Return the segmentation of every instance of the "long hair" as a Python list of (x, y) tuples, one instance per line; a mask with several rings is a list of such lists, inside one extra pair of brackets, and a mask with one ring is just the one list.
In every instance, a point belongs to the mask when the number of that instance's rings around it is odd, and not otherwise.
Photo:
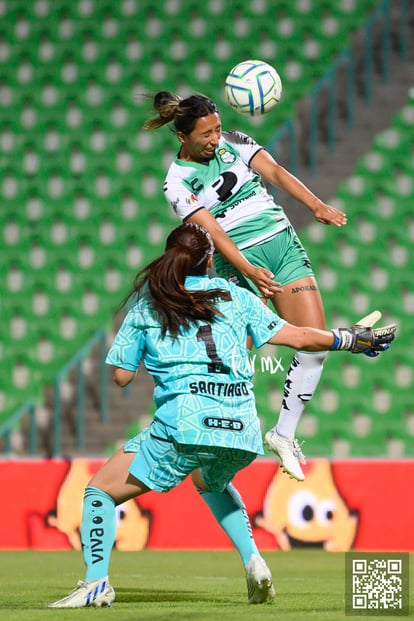
[(183, 328), (188, 328), (190, 324), (197, 321), (214, 322), (217, 316), (222, 314), (217, 308), (217, 302), (221, 300), (230, 301), (231, 296), (227, 290), (218, 288), (206, 290), (189, 290), (185, 288), (185, 278), (190, 275), (206, 275), (208, 258), (214, 253), (214, 247), (208, 231), (203, 227), (194, 223), (184, 223), (173, 230), (167, 238), (165, 252), (136, 274), (133, 288), (120, 305), (124, 307), (134, 294), (148, 296), (150, 303), (160, 322), (163, 337), (168, 332), (177, 337)]
[(153, 101), (153, 108), (158, 114), (158, 116), (145, 122), (143, 126), (144, 130), (151, 130), (156, 129), (172, 121), (176, 131), (179, 131), (186, 135), (190, 134), (193, 130), (198, 119), (212, 113), (218, 113), (218, 109), (214, 101), (202, 95), (193, 95), (183, 100), (179, 96), (167, 91), (161, 91), (155, 94)]

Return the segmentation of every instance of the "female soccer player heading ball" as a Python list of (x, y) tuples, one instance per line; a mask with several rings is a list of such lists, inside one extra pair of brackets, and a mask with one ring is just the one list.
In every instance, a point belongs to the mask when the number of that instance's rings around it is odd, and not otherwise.
[[(284, 211), (267, 192), (262, 180), (284, 190), (311, 210), (316, 220), (324, 224), (339, 226), (346, 224), (346, 214), (324, 203), (294, 176), (276, 162), (270, 154), (250, 137), (235, 131), (223, 132), (218, 107), (211, 99), (201, 95), (194, 95), (184, 99), (165, 90), (154, 95), (153, 105), (158, 116), (145, 124), (144, 129), (152, 130), (172, 121), (180, 146), (178, 154), (168, 170), (164, 186), (166, 198), (182, 221), (202, 224), (210, 233), (217, 251), (213, 264), (218, 275), (249, 289), (265, 300), (269, 298), (280, 316), (294, 325), (325, 329), (326, 325), (322, 301), (316, 279), (307, 255)], [(282, 467), (291, 476), (299, 480), (305, 479), (300, 464), (306, 461), (295, 436), (296, 429), (306, 404), (312, 397), (320, 379), (326, 354), (298, 351), (294, 356), (286, 377), (283, 400), (277, 423), (265, 436), (266, 443), (280, 458)]]

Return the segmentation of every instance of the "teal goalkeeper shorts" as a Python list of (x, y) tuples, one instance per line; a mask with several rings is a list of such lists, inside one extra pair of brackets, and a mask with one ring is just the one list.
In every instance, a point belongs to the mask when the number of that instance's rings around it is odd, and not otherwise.
[[(274, 275), (274, 280), (278, 282), (283, 286), (302, 278), (314, 275), (309, 258), (293, 227), (291, 225), (279, 232), (270, 240), (240, 251), (253, 266), (268, 268)], [(218, 276), (223, 278), (251, 291), (260, 297), (263, 296), (253, 282), (245, 277), (233, 266), (217, 252), (214, 256), (214, 267)]]
[(257, 454), (243, 450), (221, 447), (179, 445), (173, 440), (171, 428), (155, 417), (151, 425), (124, 445), (124, 452), (132, 452), (136, 454), (129, 468), (129, 473), (145, 484), (150, 489), (161, 492), (167, 492), (178, 485), (194, 470), (200, 468), (202, 478), (210, 491), (223, 492), (238, 471), (250, 464), (256, 458)]

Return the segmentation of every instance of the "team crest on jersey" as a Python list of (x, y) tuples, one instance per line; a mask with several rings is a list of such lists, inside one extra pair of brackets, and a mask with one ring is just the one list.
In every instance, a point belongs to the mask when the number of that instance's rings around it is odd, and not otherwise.
[(220, 148), (218, 151), (218, 154), (221, 160), (225, 163), (231, 163), (235, 161), (236, 157), (234, 154), (228, 151), (224, 148)]

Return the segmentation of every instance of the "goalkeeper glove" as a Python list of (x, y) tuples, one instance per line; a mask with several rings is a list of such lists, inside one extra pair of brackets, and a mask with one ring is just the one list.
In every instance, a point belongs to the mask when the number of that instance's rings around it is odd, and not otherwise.
[(348, 350), (354, 353), (362, 353), (370, 357), (376, 357), (381, 352), (389, 348), (391, 342), (394, 340), (397, 327), (396, 324), (392, 324), (378, 328), (371, 328), (381, 317), (380, 311), (374, 311), (357, 322), (358, 323), (350, 328), (339, 328), (332, 330), (335, 338), (331, 350)]

